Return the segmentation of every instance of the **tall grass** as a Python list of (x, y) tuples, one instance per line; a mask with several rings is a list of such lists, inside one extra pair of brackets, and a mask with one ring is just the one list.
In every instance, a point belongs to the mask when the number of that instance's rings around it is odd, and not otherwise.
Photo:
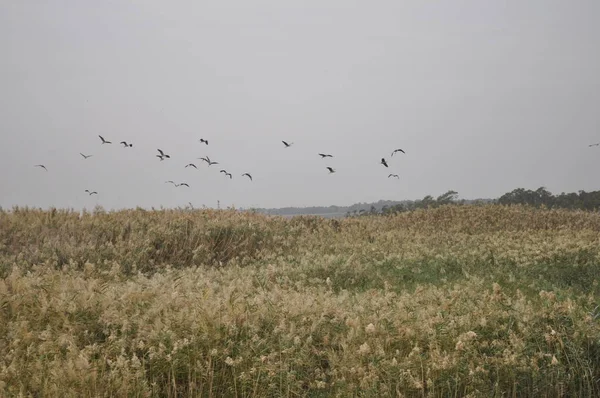
[(599, 303), (600, 214), (497, 206), (448, 206), (392, 216), (334, 220), (306, 217), (287, 219), (230, 211), (143, 211), (78, 213), (60, 210), (15, 209), (0, 213), (0, 396), (208, 396), (374, 396), (436, 397), (461, 396), (600, 396), (600, 310)]

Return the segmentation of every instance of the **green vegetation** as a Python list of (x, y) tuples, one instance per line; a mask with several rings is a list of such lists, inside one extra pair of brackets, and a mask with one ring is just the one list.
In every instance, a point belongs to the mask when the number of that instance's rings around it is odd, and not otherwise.
[(229, 210), (97, 211), (81, 214), (70, 211), (18, 209), (0, 212), (0, 396), (138, 396), (159, 397), (350, 396), (383, 397), (516, 396), (521, 397), (600, 396), (600, 286), (600, 213), (497, 205), (436, 205), (428, 209), (333, 220), (305, 216), (287, 219)]
[(351, 206), (347, 211), (346, 216), (357, 216), (381, 214), (386, 215), (422, 209), (435, 208), (449, 204), (458, 205), (484, 205), (493, 203), (503, 205), (526, 205), (538, 208), (559, 208), (563, 209), (595, 211), (600, 209), (600, 191), (571, 193), (567, 194), (554, 195), (542, 186), (535, 191), (519, 188), (503, 195), (497, 200), (486, 199), (470, 200), (458, 199), (458, 192), (451, 190), (435, 198), (429, 194), (419, 201), (387, 202), (382, 201), (370, 205), (368, 211), (365, 205)]
[(562, 193), (559, 195), (554, 195), (548, 191), (543, 186), (534, 191), (521, 188), (517, 189), (505, 194), (498, 199), (498, 203), (505, 205), (512, 204), (520, 204), (534, 206), (534, 207), (559, 208), (585, 210), (596, 210), (600, 209), (600, 191), (585, 192), (581, 190), (577, 193)]

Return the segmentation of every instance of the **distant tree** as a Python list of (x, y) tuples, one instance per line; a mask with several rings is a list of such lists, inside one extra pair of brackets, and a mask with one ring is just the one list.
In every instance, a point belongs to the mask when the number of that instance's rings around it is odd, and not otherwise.
[(538, 201), (539, 205), (544, 205), (548, 207), (552, 207), (554, 203), (554, 196), (544, 187), (540, 187), (535, 191), (536, 197), (537, 202)]
[(600, 209), (600, 191), (588, 192), (581, 190), (576, 193), (562, 193), (559, 195), (554, 195), (548, 191), (545, 187), (541, 187), (534, 191), (518, 188), (501, 196), (496, 203), (504, 205), (516, 204), (527, 205), (538, 207), (544, 206), (548, 208), (559, 208), (588, 210), (596, 210)]
[(418, 207), (425, 208), (434, 207), (436, 203), (435, 199), (430, 195), (426, 195), (417, 206)]
[(439, 197), (435, 200), (437, 201), (437, 205), (442, 205), (449, 204), (455, 202), (458, 196), (458, 192), (451, 190), (450, 190), (448, 191), (442, 195), (438, 196)]

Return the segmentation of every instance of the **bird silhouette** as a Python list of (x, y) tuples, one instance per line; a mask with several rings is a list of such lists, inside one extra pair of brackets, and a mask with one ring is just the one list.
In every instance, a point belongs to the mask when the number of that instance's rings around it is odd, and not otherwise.
[(199, 141), (202, 143), (203, 143), (207, 145), (208, 145), (208, 141), (206, 140), (201, 138)]
[(170, 158), (170, 155), (169, 155), (165, 153), (160, 149), (157, 149), (157, 150), (160, 154), (159, 158), (160, 157), (162, 157), (161, 160), (163, 160), (163, 158)]
[(85, 192), (89, 194), (89, 196), (96, 194), (96, 195), (99, 194), (95, 191), (90, 192), (90, 191), (86, 189)]
[(42, 168), (47, 171), (48, 171), (46, 167), (44, 165), (40, 164), (36, 165), (33, 167), (38, 167)]
[(405, 154), (405, 151), (401, 149), (397, 149), (393, 151), (391, 155), (392, 157), (395, 153), (400, 152), (401, 152)]
[(208, 165), (209, 166), (216, 164), (220, 164), (217, 162), (215, 162), (211, 161), (209, 157), (207, 155), (206, 157), (198, 158), (199, 159), (205, 161)]
[(105, 140), (101, 135), (98, 135), (102, 142), (102, 144), (112, 144), (112, 142), (110, 141)]
[(588, 145), (589, 147), (600, 146), (600, 143), (594, 143), (596, 144), (592, 144)]
[(330, 174), (337, 172), (334, 170), (336, 169), (334, 169), (331, 167), (326, 167), (326, 169), (328, 169)]
[(187, 165), (186, 164), (185, 168), (189, 167), (193, 167), (197, 169), (197, 166), (195, 164), (191, 163)]
[(198, 158), (204, 161), (209, 165), (207, 166), (210, 166), (214, 164), (218, 164), (220, 163), (211, 161), (209, 157), (207, 156), (203, 158)]
[(185, 186), (189, 188), (189, 185), (186, 183), (178, 183), (180, 184), (175, 184), (176, 187), (183, 186)]
[(174, 185), (176, 185), (176, 183), (174, 181), (170, 180), (169, 181), (165, 181), (165, 183), (170, 183)]
[(230, 180), (232, 178), (232, 174), (227, 172), (227, 171), (223, 169), (219, 171), (221, 172), (219, 173), (224, 173), (225, 176), (229, 176)]
[(320, 155), (322, 159), (329, 157), (332, 158), (333, 156), (334, 155), (319, 153), (319, 157)]
[(85, 155), (82, 153), (80, 153), (81, 156), (85, 159), (86, 159), (93, 156), (94, 155)]
[(383, 158), (382, 158), (380, 163), (386, 167), (386, 168), (389, 167), (385, 159)]
[(293, 143), (289, 143), (285, 141), (282, 140), (282, 142), (285, 146), (287, 148), (293, 145)]
[(122, 141), (119, 143), (124, 145), (124, 147), (132, 147), (133, 145), (129, 143), (129, 145), (126, 141)]
[(393, 177), (398, 178), (400, 177), (396, 174), (390, 174), (389, 173), (388, 178)]
[(243, 176), (247, 176), (251, 181), (253, 180), (252, 176), (248, 173), (245, 173), (241, 175)]

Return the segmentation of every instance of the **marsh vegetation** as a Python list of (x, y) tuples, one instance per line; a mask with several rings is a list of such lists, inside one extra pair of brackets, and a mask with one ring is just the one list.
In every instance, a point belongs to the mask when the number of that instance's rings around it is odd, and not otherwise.
[(97, 211), (81, 214), (73, 211), (20, 209), (0, 212), (0, 396), (185, 396), (196, 397), (305, 396), (432, 397), (465, 396), (598, 396), (600, 392), (600, 312), (599, 307), (600, 213), (536, 209), (518, 206), (449, 206), (389, 215), (330, 220), (316, 217), (285, 218), (223, 210)]

